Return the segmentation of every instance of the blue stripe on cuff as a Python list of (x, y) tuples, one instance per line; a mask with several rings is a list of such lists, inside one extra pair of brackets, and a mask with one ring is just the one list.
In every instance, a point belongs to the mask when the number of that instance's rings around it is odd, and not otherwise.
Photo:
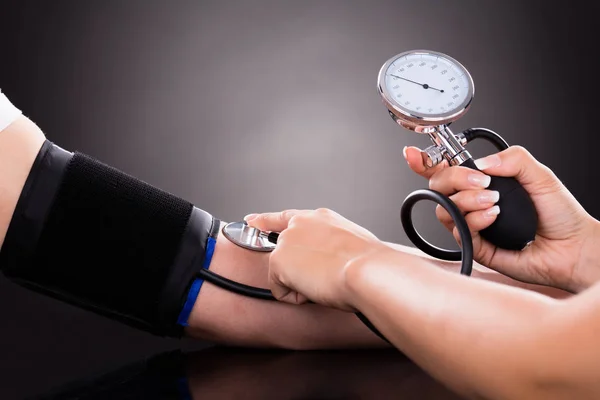
[[(177, 322), (180, 325), (184, 326), (188, 326), (188, 319), (190, 315), (204, 280), (197, 278), (193, 282), (188, 293), (187, 299), (179, 316)], [(209, 268), (214, 252), (216, 245), (216, 239), (210, 236), (207, 241), (207, 245), (205, 253), (205, 256), (202, 268), (207, 269)]]
[(201, 279), (195, 279), (192, 284), (188, 293), (186, 301), (177, 321), (178, 324), (184, 326), (188, 326), (188, 319), (196, 300), (203, 282), (205, 281)]
[(205, 253), (205, 257), (203, 267), (204, 269), (208, 269), (212, 260), (212, 259), (216, 245), (216, 239), (212, 237), (209, 237), (207, 243), (207, 248)]

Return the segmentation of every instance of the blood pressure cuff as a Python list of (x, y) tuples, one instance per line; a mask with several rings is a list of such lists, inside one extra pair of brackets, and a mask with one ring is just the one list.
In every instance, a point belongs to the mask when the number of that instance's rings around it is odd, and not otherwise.
[(14, 211), (0, 255), (0, 268), (7, 277), (23, 286), (160, 336), (182, 336), (182, 327), (177, 321), (189, 289), (204, 261), (207, 242), (218, 234), (219, 221), (188, 202), (139, 180), (83, 154), (68, 152), (46, 140), (33, 165)]

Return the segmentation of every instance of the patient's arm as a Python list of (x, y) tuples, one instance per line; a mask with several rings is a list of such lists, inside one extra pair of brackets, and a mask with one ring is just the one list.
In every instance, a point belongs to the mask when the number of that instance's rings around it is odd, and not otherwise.
[[(340, 312), (314, 305), (298, 306), (243, 297), (216, 287), (208, 283), (204, 283), (189, 319), (187, 334), (193, 337), (240, 345), (255, 346), (282, 347), (295, 349), (387, 346), (384, 342), (366, 328), (353, 314)], [(35, 158), (45, 139), (41, 130), (27, 118), (22, 117), (0, 133), (0, 247), (3, 241), (22, 188)], [(210, 269), (214, 272), (243, 283), (267, 288), (268, 255), (245, 250), (234, 245), (220, 235)], [(501, 280), (513, 285), (523, 285), (498, 274), (477, 272), (483, 279)], [(447, 268), (456, 268), (456, 264), (439, 262)], [(414, 252), (410, 247), (403, 250)]]
[[(344, 313), (315, 305), (299, 306), (246, 298), (204, 283), (188, 323), (187, 333), (193, 337), (240, 345), (278, 347), (299, 349), (312, 348), (360, 347), (386, 346), (384, 342), (371, 332), (352, 314)], [(26, 117), (21, 117), (15, 122), (0, 132), (0, 247), (4, 241), (12, 215), (32, 165), (45, 139), (44, 133)], [(266, 288), (267, 264), (268, 256), (239, 248), (220, 235), (210, 267), (211, 270), (234, 280)]]
[[(320, 348), (376, 345), (380, 344), (353, 314), (340, 312), (314, 305), (305, 305), (297, 306), (276, 302), (269, 302), (236, 295), (205, 282), (190, 317), (189, 335), (199, 338), (230, 342), (243, 345), (272, 345), (296, 348)], [(240, 282), (257, 287), (268, 287), (268, 255), (243, 249), (228, 241), (224, 236), (220, 235), (211, 267), (212, 271)], [(570, 294), (558, 289), (519, 282), (474, 263), (473, 277), (526, 288), (555, 297), (565, 297)], [(415, 248), (389, 243), (391, 247), (427, 258), (433, 259)], [(459, 272), (460, 263), (434, 260), (443, 268)]]
[[(198, 338), (247, 346), (271, 346), (298, 349), (365, 347), (385, 346), (383, 342), (363, 325), (354, 314), (342, 312), (313, 304), (301, 305), (292, 305), (280, 302), (255, 299), (235, 294), (205, 282), (202, 287), (189, 319), (188, 335)], [(218, 238), (216, 249), (209, 270), (239, 282), (258, 287), (268, 288), (268, 254), (246, 250), (233, 244), (221, 234)]]

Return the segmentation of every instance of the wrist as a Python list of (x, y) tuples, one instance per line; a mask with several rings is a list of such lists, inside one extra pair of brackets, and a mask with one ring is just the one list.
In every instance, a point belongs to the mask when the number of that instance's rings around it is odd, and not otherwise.
[(582, 291), (593, 285), (596, 282), (600, 280), (600, 251), (599, 247), (600, 241), (600, 222), (590, 216), (587, 231), (584, 236), (584, 240), (581, 247), (579, 259), (575, 266), (569, 283), (566, 287), (567, 290), (577, 293)]
[(384, 245), (372, 251), (364, 254), (349, 261), (344, 270), (344, 291), (347, 305), (353, 309), (361, 311), (361, 295), (362, 291), (372, 275), (377, 271), (378, 267), (391, 263), (400, 263), (394, 261), (400, 256), (407, 255), (386, 245)]

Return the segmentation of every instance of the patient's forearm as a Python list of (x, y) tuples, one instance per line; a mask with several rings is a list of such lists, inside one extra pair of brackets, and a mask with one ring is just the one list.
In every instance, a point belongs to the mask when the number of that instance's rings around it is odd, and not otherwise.
[[(189, 319), (188, 336), (239, 345), (277, 347), (300, 349), (363, 347), (378, 347), (387, 345), (360, 322), (354, 314), (342, 312), (312, 304), (302, 305), (293, 305), (280, 302), (255, 299), (241, 296), (224, 290), (205, 282), (202, 287)], [(214, 272), (239, 282), (258, 287), (268, 288), (268, 254), (245, 250), (228, 241), (223, 235), (219, 235), (218, 242), (210, 268)]]
[[(380, 346), (384, 344), (360, 323), (353, 314), (342, 313), (314, 305), (294, 305), (247, 298), (226, 291), (205, 282), (190, 317), (190, 326), (187, 331), (190, 336), (242, 345), (273, 346), (292, 348), (320, 348), (366, 346)], [(252, 252), (239, 248), (220, 235), (216, 253), (211, 266), (211, 270), (229, 278), (253, 286), (268, 287), (267, 276), (268, 272), (267, 257), (264, 253)], [(514, 280), (475, 263), (472, 277), (525, 288), (557, 298), (566, 297), (571, 294), (554, 288), (528, 284)], [(429, 259), (433, 259), (412, 247), (389, 243), (391, 247)], [(434, 260), (442, 268), (458, 272), (460, 263)]]

